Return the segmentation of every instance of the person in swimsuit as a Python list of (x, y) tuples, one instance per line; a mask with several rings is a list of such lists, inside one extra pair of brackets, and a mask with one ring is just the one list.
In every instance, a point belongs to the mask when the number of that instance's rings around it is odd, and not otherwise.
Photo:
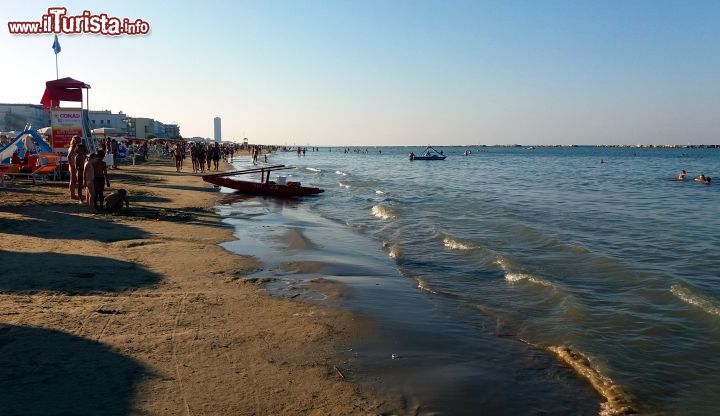
[(94, 193), (95, 191), (94, 205), (96, 209), (101, 208), (104, 201), (103, 192), (104, 194), (105, 185), (110, 188), (110, 184), (107, 172), (107, 164), (103, 159), (105, 155), (105, 150), (100, 150), (95, 161), (94, 168)]
[(69, 184), (69, 190), (71, 199), (76, 200), (81, 198), (76, 194), (76, 190), (78, 186), (78, 172), (76, 168), (76, 152), (78, 144), (81, 143), (80, 137), (76, 135), (71, 138), (70, 145), (68, 151), (68, 165), (70, 177)]
[(97, 158), (97, 154), (91, 153), (85, 162), (83, 168), (83, 180), (85, 188), (86, 204), (88, 212), (95, 212), (95, 202), (94, 200), (95, 196), (94, 177), (95, 179), (94, 167), (94, 163)]
[(84, 182), (84, 167), (87, 157), (87, 150), (84, 144), (82, 142), (77, 145), (73, 162), (71, 162), (71, 166), (73, 163), (77, 174), (77, 195), (78, 199), (82, 202), (84, 200), (83, 196)]

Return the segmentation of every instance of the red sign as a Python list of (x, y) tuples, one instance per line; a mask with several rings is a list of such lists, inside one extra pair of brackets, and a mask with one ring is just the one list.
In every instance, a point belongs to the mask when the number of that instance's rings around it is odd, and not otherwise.
[(52, 110), (51, 127), (52, 125), (52, 146), (55, 151), (66, 151), (70, 144), (72, 137), (76, 135), (81, 137), (83, 136), (82, 119), (81, 109), (56, 109)]

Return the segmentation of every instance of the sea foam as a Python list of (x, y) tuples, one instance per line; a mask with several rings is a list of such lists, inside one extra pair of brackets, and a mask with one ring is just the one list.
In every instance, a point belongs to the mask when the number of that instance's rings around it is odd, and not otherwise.
[(700, 309), (709, 314), (720, 316), (720, 306), (718, 306), (717, 302), (704, 295), (697, 293), (686, 287), (680, 284), (673, 284), (670, 289), (671, 293), (681, 300)]
[(461, 242), (449, 237), (445, 237), (443, 240), (443, 243), (446, 248), (453, 250), (471, 250), (473, 247), (470, 245)]
[(552, 283), (542, 278), (530, 274), (518, 273), (505, 273), (505, 280), (510, 284), (526, 283), (530, 283), (540, 285), (547, 287), (555, 287)]
[(372, 214), (376, 217), (385, 220), (391, 220), (396, 218), (395, 214), (391, 211), (393, 210), (383, 205), (374, 205), (371, 210)]
[(601, 404), (600, 416), (618, 416), (636, 413), (632, 406), (632, 397), (616, 384), (608, 377), (602, 374), (599, 369), (594, 366), (591, 359), (583, 353), (566, 346), (550, 346), (546, 348), (558, 357), (562, 362), (571, 367), (574, 371), (588, 380), (593, 387), (606, 401)]

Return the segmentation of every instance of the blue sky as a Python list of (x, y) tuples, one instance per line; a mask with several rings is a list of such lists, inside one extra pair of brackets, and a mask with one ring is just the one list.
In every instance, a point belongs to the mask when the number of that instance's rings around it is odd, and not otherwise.
[(55, 77), (52, 35), (21, 36), (7, 34), (7, 20), (36, 20), (51, 6), (66, 6), (70, 15), (85, 11), (146, 20), (153, 26), (150, 36), (113, 38), (91, 35), (61, 35), (60, 76), (71, 76), (91, 84), (91, 109), (108, 109), (180, 124), (183, 136), (212, 136), (212, 117), (222, 116), (224, 139), (248, 137), (252, 142), (327, 145), (473, 144), (720, 143), (720, 1), (609, 0), (601, 1), (357, 1), (210, 1), (4, 2), (0, 49), (4, 76), (0, 82), (0, 102), (39, 102), (46, 81)]

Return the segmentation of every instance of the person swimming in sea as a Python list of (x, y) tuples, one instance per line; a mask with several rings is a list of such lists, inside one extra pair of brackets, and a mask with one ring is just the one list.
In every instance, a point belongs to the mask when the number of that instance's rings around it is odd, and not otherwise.
[(686, 176), (686, 172), (685, 170), (681, 170), (679, 174), (677, 176), (677, 180), (683, 181), (684, 180)]
[(701, 175), (696, 178), (695, 181), (700, 182), (704, 184), (710, 184), (711, 182), (711, 177), (707, 177), (703, 174), (701, 172)]

